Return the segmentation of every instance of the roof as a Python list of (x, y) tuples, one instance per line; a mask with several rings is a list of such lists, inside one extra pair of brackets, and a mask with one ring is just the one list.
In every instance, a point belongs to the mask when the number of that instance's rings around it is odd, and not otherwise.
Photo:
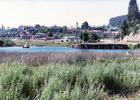
[(87, 32), (91, 32), (98, 33), (102, 33), (102, 30), (87, 30)]
[(74, 27), (69, 27), (68, 30), (76, 30), (78, 28)]
[(105, 31), (102, 33), (106, 34), (110, 34), (112, 32), (110, 31)]
[(70, 38), (75, 38), (75, 36), (65, 36), (63, 37)]

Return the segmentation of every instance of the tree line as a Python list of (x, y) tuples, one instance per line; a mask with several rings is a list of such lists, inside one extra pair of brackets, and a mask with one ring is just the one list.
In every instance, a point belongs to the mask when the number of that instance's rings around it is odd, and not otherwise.
[(122, 40), (126, 35), (128, 35), (132, 32), (134, 35), (140, 32), (138, 31), (140, 28), (140, 16), (139, 9), (137, 5), (137, 1), (135, 0), (130, 0), (128, 10), (127, 21), (124, 20), (120, 26), (121, 34), (120, 35)]

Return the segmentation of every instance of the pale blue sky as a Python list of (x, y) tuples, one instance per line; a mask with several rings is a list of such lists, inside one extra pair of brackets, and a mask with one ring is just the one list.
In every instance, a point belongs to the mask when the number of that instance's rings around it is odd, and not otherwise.
[[(0, 0), (0, 25), (3, 24), (6, 26), (14, 27), (18, 27), (20, 25), (33, 25), (38, 24), (48, 26), (54, 26), (52, 25), (62, 26), (67, 25), (68, 27), (72, 26), (76, 26), (75, 25), (78, 20), (79, 26), (85, 21), (88, 21), (89, 25), (94, 26), (106, 25), (109, 23), (109, 19), (112, 17), (114, 17), (127, 14), (128, 10), (129, 0)], [(137, 0), (138, 5), (140, 2), (140, 0)]]

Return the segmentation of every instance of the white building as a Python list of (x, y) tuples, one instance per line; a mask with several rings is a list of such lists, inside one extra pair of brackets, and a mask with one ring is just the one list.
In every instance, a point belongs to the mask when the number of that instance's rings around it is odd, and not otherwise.
[(74, 36), (65, 36), (61, 38), (61, 41), (65, 41), (63, 42), (68, 41), (74, 41), (78, 39)]

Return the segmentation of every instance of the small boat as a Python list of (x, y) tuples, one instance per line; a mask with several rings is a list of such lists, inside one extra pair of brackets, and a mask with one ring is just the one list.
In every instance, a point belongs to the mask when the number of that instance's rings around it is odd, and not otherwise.
[(23, 45), (23, 48), (31, 48), (29, 46), (25, 47)]
[(26, 44), (22, 47), (25, 48), (30, 48), (30, 46), (28, 46), (27, 41)]

